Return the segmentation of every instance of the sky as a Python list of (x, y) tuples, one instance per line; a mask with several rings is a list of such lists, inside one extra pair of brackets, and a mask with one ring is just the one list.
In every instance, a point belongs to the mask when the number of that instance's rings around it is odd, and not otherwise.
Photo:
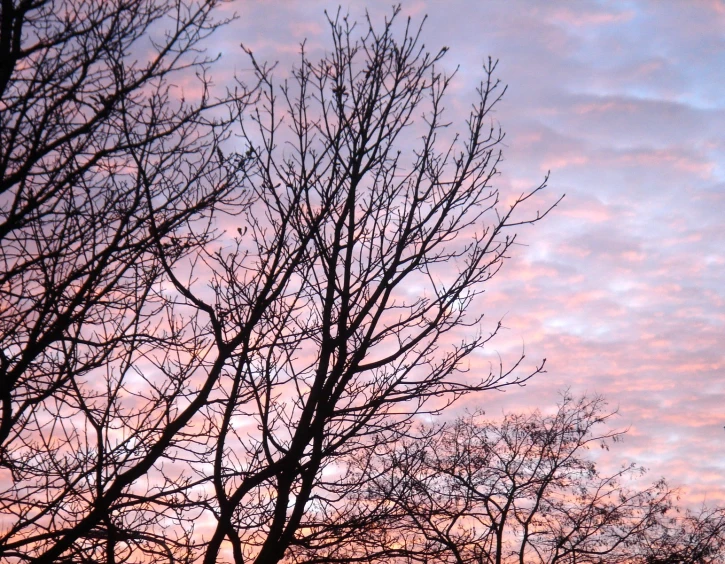
[[(616, 426), (630, 429), (624, 442), (616, 447), (615, 462), (635, 461), (649, 468), (652, 480), (663, 476), (682, 489), (689, 503), (725, 503), (725, 76), (725, 2), (700, 0), (605, 1), (583, 0), (459, 0), (437, 1), (405, 1), (401, 11), (418, 23), (427, 14), (423, 40), (430, 49), (451, 48), (444, 62), (450, 70), (460, 66), (450, 97), (451, 121), (463, 124), (465, 103), (482, 76), (481, 65), (489, 56), (500, 61), (497, 75), (509, 88), (495, 115), (506, 133), (503, 164), (495, 185), (505, 193), (519, 193), (540, 183), (550, 170), (549, 197), (567, 196), (546, 221), (520, 231), (522, 243), (478, 304), (491, 320), (502, 318), (506, 329), (489, 347), (506, 358), (524, 348), (530, 366), (546, 357), (547, 374), (537, 376), (526, 387), (470, 399), (457, 409), (482, 408), (493, 416), (505, 409), (551, 409), (564, 387), (575, 393), (604, 394), (619, 411)], [(278, 62), (281, 75), (293, 63), (303, 39), (313, 57), (331, 46), (324, 11), (335, 12), (339, 4), (322, 1), (241, 1), (226, 7), (240, 16), (213, 39), (223, 56), (215, 72), (244, 74), (250, 68), (238, 45), (243, 42), (262, 61)], [(353, 19), (362, 19), (366, 8), (376, 22), (390, 13), (390, 1), (341, 3)]]

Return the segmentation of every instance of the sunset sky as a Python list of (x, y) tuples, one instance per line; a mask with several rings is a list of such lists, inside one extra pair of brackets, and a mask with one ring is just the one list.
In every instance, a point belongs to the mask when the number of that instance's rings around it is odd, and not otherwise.
[[(450, 120), (459, 125), (481, 74), (481, 63), (489, 56), (499, 60), (498, 77), (510, 87), (496, 115), (506, 133), (504, 162), (496, 184), (507, 195), (538, 185), (550, 169), (549, 199), (566, 192), (564, 202), (541, 224), (521, 231), (522, 244), (479, 303), (490, 319), (503, 318), (506, 331), (491, 345), (491, 352), (514, 356), (524, 344), (529, 367), (545, 356), (549, 372), (522, 388), (477, 399), (474, 405), (495, 416), (502, 409), (552, 406), (560, 389), (604, 394), (620, 412), (617, 425), (631, 429), (624, 443), (616, 449), (616, 462), (633, 460), (648, 466), (652, 478), (667, 476), (673, 485), (686, 487), (691, 502), (725, 503), (725, 86), (725, 2), (697, 0), (614, 1), (454, 0), (403, 3), (403, 13), (418, 21), (427, 14), (423, 40), (431, 50), (450, 46), (444, 65), (461, 67), (448, 102)], [(249, 66), (238, 45), (242, 42), (261, 60), (279, 61), (280, 76), (292, 63), (303, 39), (312, 59), (330, 45), (323, 10), (336, 12), (336, 3), (308, 0), (298, 1), (239, 1), (228, 7), (240, 17), (214, 39), (223, 56), (214, 74), (237, 72), (242, 78)], [(354, 19), (362, 19), (366, 7), (375, 22), (390, 13), (390, 2), (372, 1), (342, 4)]]

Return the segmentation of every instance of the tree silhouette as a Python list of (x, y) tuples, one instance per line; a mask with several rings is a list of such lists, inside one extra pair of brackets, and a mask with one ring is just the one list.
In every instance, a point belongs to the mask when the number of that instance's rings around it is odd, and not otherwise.
[[(505, 369), (472, 378), (461, 374), (462, 362), (492, 337), (475, 330), (481, 318), (468, 308), (503, 261), (515, 238), (509, 228), (545, 216), (515, 217), (516, 209), (544, 187), (538, 187), (503, 207), (493, 186), (502, 135), (488, 117), (502, 92), (489, 63), (464, 135), (444, 145), (438, 138), (445, 131), (442, 100), (451, 80), (435, 68), (446, 50), (429, 55), (419, 42), (419, 29), (406, 25), (396, 40), (393, 17), (378, 31), (370, 22), (359, 40), (353, 24), (339, 16), (331, 21), (333, 52), (320, 62), (311, 62), (303, 51), (290, 80), (276, 87), (269, 71), (252, 58), (261, 87), (261, 99), (242, 124), (245, 139), (257, 140), (241, 158), (254, 201), (238, 221), (242, 234), (230, 249), (210, 254), (204, 259), (214, 273), (212, 302), (202, 302), (217, 315), (215, 333), (234, 347), (223, 394), (208, 412), (209, 447), (214, 449), (214, 509), (217, 525), (205, 549), (205, 562), (214, 562), (225, 539), (231, 543), (236, 561), (278, 561), (291, 546), (330, 551), (341, 531), (358, 526), (360, 519), (377, 523), (380, 511), (350, 511), (351, 497), (366, 477), (343, 465), (347, 458), (365, 459), (406, 432), (417, 415), (439, 410), (462, 394), (523, 381)], [(416, 116), (423, 114), (417, 149), (404, 153), (400, 147)], [(178, 281), (175, 288), (190, 301), (202, 304), (201, 292)], [(330, 517), (320, 526), (307, 520), (313, 506)], [(468, 339), (459, 334), (448, 343), (443, 337), (470, 326)]]
[[(421, 44), (419, 27), (398, 20), (399, 9), (379, 28), (367, 20), (361, 33), (340, 13), (329, 20), (334, 45), (323, 61), (311, 62), (304, 51), (288, 82), (275, 84), (271, 69), (252, 57), (256, 86), (212, 99), (203, 42), (223, 22), (212, 17), (219, 2), (130, 0), (40, 1), (2, 2), (0, 144), (2, 214), (0, 218), (2, 317), (0, 328), (1, 424), (0, 557), (31, 562), (218, 561), (228, 551), (235, 562), (275, 562), (285, 558), (324, 559), (362, 529), (382, 534), (396, 511), (366, 495), (379, 450), (404, 438), (420, 414), (439, 412), (462, 394), (521, 383), (544, 366), (519, 374), (519, 361), (484, 374), (466, 374), (466, 360), (497, 333), (482, 333), (474, 302), (501, 266), (517, 237), (511, 228), (542, 219), (555, 204), (534, 209), (543, 185), (503, 202), (494, 186), (503, 135), (490, 114), (503, 93), (490, 60), (462, 134), (450, 135), (442, 103), (452, 78), (438, 69), (446, 49), (430, 55)], [(196, 73), (198, 93), (187, 98), (170, 85), (179, 72)]]
[[(174, 302), (159, 292), (167, 269), (196, 254), (213, 238), (211, 219), (223, 208), (232, 211), (244, 203), (238, 170), (217, 155), (248, 95), (242, 88), (218, 101), (211, 98), (206, 70), (213, 61), (197, 49), (223, 21), (212, 18), (218, 2), (159, 2), (151, 0), (86, 1), (24, 0), (2, 2), (0, 21), (0, 319), (0, 484), (0, 556), (23, 561), (37, 557), (41, 561), (124, 561), (140, 551), (153, 558), (179, 559), (188, 549), (188, 536), (165, 536), (161, 522), (180, 511), (162, 501), (166, 496), (183, 494), (187, 478), (153, 478), (144, 495), (134, 483), (149, 474), (205, 399), (188, 400), (195, 390), (179, 371), (167, 381), (148, 374), (143, 359), (182, 357), (196, 349), (172, 322)], [(189, 98), (171, 85), (181, 76), (195, 76)]]
[(555, 414), (545, 415), (538, 411), (526, 415), (510, 413), (498, 420), (485, 419), (481, 413), (464, 417), (445, 427), (424, 430), (424, 434), (389, 448), (387, 470), (379, 473), (369, 497), (397, 504), (396, 519), (387, 528), (386, 544), (373, 535), (355, 541), (366, 547), (350, 546), (350, 553), (376, 554), (374, 561), (388, 561), (390, 544), (395, 544), (404, 562), (426, 561), (463, 563), (569, 563), (573, 564), (660, 563), (686, 564), (724, 562), (725, 522), (722, 509), (703, 509), (700, 513), (680, 512), (676, 505), (676, 494), (662, 479), (651, 485), (642, 485), (643, 468), (630, 464), (608, 472), (601, 469), (589, 449), (607, 449), (625, 434), (605, 427), (613, 414), (601, 397), (575, 399), (566, 392)]
[(725, 561), (725, 510), (721, 507), (712, 508), (702, 507), (698, 512), (688, 511), (683, 515), (661, 521), (658, 528), (648, 537), (647, 541), (640, 554), (640, 560), (647, 564), (719, 564)]

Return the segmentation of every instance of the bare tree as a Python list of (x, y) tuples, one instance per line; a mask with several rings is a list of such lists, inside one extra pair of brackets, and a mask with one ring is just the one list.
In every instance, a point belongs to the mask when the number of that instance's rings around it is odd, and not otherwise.
[[(145, 490), (135, 482), (146, 475), (202, 403), (204, 394), (185, 381), (185, 372), (199, 360), (187, 360), (199, 347), (174, 324), (174, 303), (160, 292), (166, 271), (213, 239), (212, 218), (216, 210), (236, 212), (244, 205), (237, 167), (219, 155), (218, 149), (248, 96), (242, 89), (212, 100), (206, 73), (213, 60), (200, 51), (204, 40), (226, 21), (212, 17), (219, 1), (93, 0), (2, 0), (0, 16), (0, 354), (0, 559), (49, 561), (124, 561), (140, 554), (177, 559), (187, 551), (188, 538), (164, 535), (160, 522), (180, 511), (163, 500), (184, 490), (186, 479), (154, 478)], [(157, 378), (146, 368), (156, 362), (177, 363), (173, 378)], [(187, 94), (171, 85), (181, 76), (192, 77)]]
[[(276, 85), (270, 69), (253, 58), (259, 97), (233, 92), (212, 103), (206, 71), (210, 62), (196, 48), (221, 23), (210, 19), (217, 2), (158, 2), (139, 0), (52, 2), (2, 3), (2, 147), (2, 344), (2, 470), (6, 472), (0, 495), (0, 557), (31, 562), (217, 561), (228, 554), (236, 563), (329, 558), (362, 529), (381, 538), (398, 510), (367, 495), (381, 449), (404, 438), (419, 414), (439, 412), (462, 394), (523, 382), (544, 366), (514, 374), (522, 359), (482, 375), (467, 375), (465, 361), (498, 331), (483, 332), (473, 303), (501, 266), (517, 237), (511, 228), (543, 218), (556, 203), (535, 209), (543, 184), (503, 204), (494, 185), (503, 135), (490, 114), (503, 93), (490, 61), (462, 134), (450, 135), (442, 103), (452, 78), (438, 70), (445, 49), (430, 55), (420, 42), (420, 28), (398, 20), (398, 11), (378, 29), (368, 20), (361, 33), (342, 15), (330, 19), (333, 47), (323, 61), (311, 62), (303, 50), (289, 81)], [(196, 103), (177, 97), (168, 85), (173, 72), (196, 69), (201, 93)], [(154, 55), (142, 64), (133, 55), (150, 45)], [(234, 122), (240, 137), (235, 151), (227, 137)], [(214, 230), (221, 212), (232, 235)]]
[[(214, 272), (214, 302), (206, 306), (223, 314), (219, 330), (235, 348), (224, 395), (209, 411), (208, 425), (213, 431), (216, 528), (207, 547), (205, 562), (214, 562), (225, 538), (231, 543), (237, 561), (273, 562), (298, 551), (330, 553), (340, 547), (339, 537), (385, 516), (385, 506), (360, 508), (359, 491), (368, 477), (343, 461), (368, 459), (380, 446), (404, 436), (417, 415), (441, 410), (460, 395), (526, 380), (501, 369), (481, 377), (462, 374), (463, 361), (492, 337), (477, 330), (481, 318), (471, 306), (516, 240), (510, 228), (543, 217), (548, 210), (527, 217), (515, 216), (519, 206), (543, 189), (543, 185), (503, 206), (491, 181), (496, 176), (502, 134), (489, 115), (504, 91), (493, 77), (495, 64), (489, 62), (463, 135), (449, 136), (442, 101), (452, 79), (436, 68), (445, 50), (429, 55), (419, 41), (420, 29), (405, 23), (397, 40), (394, 17), (378, 30), (368, 21), (359, 40), (354, 25), (340, 15), (330, 21), (334, 45), (329, 56), (315, 63), (303, 52), (290, 80), (277, 87), (265, 66), (254, 64), (263, 87), (260, 102), (243, 124), (246, 139), (257, 139), (244, 163), (255, 202), (240, 219), (240, 235), (233, 249), (206, 257)], [(197, 301), (195, 291), (179, 283), (178, 290)], [(417, 137), (417, 148), (407, 152), (404, 145)]]
[(602, 472), (587, 451), (591, 448), (606, 448), (621, 437), (621, 432), (599, 429), (612, 415), (601, 398), (575, 400), (567, 394), (553, 416), (535, 412), (528, 415), (508, 414), (500, 421), (486, 420), (479, 414), (470, 415), (431, 435), (428, 441), (414, 441), (392, 451), (398, 476), (391, 482), (389, 473), (377, 484), (382, 485), (377, 496), (397, 502), (408, 516), (396, 529), (410, 538), (409, 561), (421, 560), (415, 543), (421, 544), (424, 556), (437, 551), (435, 561), (462, 563), (601, 563), (644, 562), (653, 553), (673, 555), (674, 551), (666, 548), (661, 527), (682, 527), (681, 521), (667, 516), (673, 513), (674, 496), (663, 480), (644, 488), (634, 481), (644, 470), (629, 464), (614, 472)]

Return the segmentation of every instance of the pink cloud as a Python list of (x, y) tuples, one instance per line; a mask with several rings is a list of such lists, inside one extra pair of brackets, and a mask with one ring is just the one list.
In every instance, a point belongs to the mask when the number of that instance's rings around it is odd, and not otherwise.
[(563, 8), (557, 8), (551, 16), (552, 20), (566, 25), (579, 27), (590, 26), (607, 25), (630, 22), (635, 16), (634, 10), (628, 10), (620, 12), (609, 12), (602, 10), (585, 10), (577, 11), (567, 7)]

